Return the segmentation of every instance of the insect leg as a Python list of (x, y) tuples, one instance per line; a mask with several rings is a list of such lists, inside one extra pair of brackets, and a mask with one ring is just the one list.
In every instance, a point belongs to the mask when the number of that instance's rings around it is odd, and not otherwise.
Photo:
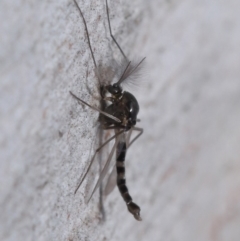
[(105, 112), (94, 106), (92, 106), (87, 103), (75, 95), (70, 91), (69, 91), (72, 96), (79, 101), (84, 104), (93, 109), (106, 116), (112, 119), (117, 122), (121, 123), (121, 121), (117, 118), (112, 115), (109, 114)]
[[(76, 1), (77, 0), (73, 0), (82, 18), (84, 24), (85, 30), (87, 37), (89, 47), (93, 61), (95, 68), (96, 72), (97, 71), (97, 67), (96, 62), (92, 48), (91, 44), (88, 30), (85, 18), (84, 17), (80, 7)], [(97, 76), (99, 83), (99, 85), (101, 85), (98, 73), (97, 72)]]
[(123, 130), (119, 132), (110, 138), (99, 147), (98, 147), (93, 156), (87, 169), (87, 170), (84, 175), (80, 182), (75, 190), (74, 194), (76, 194), (76, 193), (84, 180), (91, 167), (97, 153), (108, 143), (122, 133), (123, 133)]
[[(134, 142), (141, 136), (143, 132), (143, 128), (135, 127), (133, 127), (132, 130), (139, 131), (138, 135), (134, 138), (133, 137), (133, 141), (132, 139), (130, 143), (129, 142), (128, 149), (133, 143)], [(130, 137), (129, 138), (130, 140)]]
[[(117, 174), (116, 171), (116, 166), (112, 171), (108, 178), (108, 180), (104, 191), (104, 195), (106, 196), (110, 194), (112, 192), (116, 185), (116, 180), (115, 182)], [(135, 127), (137, 128), (136, 131), (140, 131), (140, 132), (131, 142), (132, 143), (128, 143), (130, 142), (130, 138), (131, 138), (132, 132), (134, 129), (132, 128), (129, 130), (126, 138), (126, 142), (127, 150), (131, 144), (138, 139), (143, 132), (143, 130), (144, 129), (140, 128)]]
[(119, 141), (119, 138), (118, 137), (123, 131), (119, 132), (115, 135), (118, 135), (115, 142), (109, 155), (105, 165), (103, 169), (95, 186), (90, 196), (87, 201), (87, 203), (89, 202), (97, 188), (98, 188), (101, 182), (105, 176), (108, 170), (109, 166), (111, 160), (117, 145)]
[(108, 23), (109, 27), (110, 35), (114, 42), (117, 46), (124, 58), (124, 59), (128, 60), (128, 58), (126, 56), (118, 43), (112, 33), (111, 27), (109, 14), (108, 1), (106, 0), (106, 7), (107, 15)]
[[(108, 178), (106, 186), (104, 191), (104, 195), (106, 196), (110, 194), (112, 192), (116, 185), (116, 180), (115, 182), (117, 174), (116, 171), (116, 166), (112, 171)], [(131, 128), (128, 132), (126, 139), (126, 143), (127, 149), (128, 149), (130, 145), (129, 142), (132, 134), (133, 128)], [(131, 143), (131, 144), (141, 135), (143, 131), (141, 129), (141, 132), (135, 137)]]

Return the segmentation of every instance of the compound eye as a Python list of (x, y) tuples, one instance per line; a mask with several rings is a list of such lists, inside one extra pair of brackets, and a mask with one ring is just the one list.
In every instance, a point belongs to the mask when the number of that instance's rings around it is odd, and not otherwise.
[(116, 95), (120, 94), (122, 92), (122, 88), (116, 83), (115, 84), (106, 86), (106, 88), (111, 94)]
[(112, 85), (112, 87), (114, 94), (116, 94), (120, 93), (122, 89), (121, 88), (117, 83), (116, 83)]
[(113, 90), (114, 94), (118, 94), (119, 93), (119, 89), (115, 87), (113, 87)]

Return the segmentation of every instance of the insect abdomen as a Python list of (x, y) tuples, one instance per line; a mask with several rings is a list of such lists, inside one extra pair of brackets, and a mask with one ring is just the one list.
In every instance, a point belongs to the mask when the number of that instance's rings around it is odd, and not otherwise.
[(140, 207), (132, 201), (132, 198), (129, 193), (128, 189), (126, 185), (125, 174), (125, 162), (126, 150), (127, 150), (125, 142), (119, 142), (117, 148), (117, 160), (116, 164), (117, 174), (117, 185), (122, 196), (127, 206), (130, 213), (132, 213), (135, 218), (136, 219), (140, 221), (141, 221), (140, 212)]

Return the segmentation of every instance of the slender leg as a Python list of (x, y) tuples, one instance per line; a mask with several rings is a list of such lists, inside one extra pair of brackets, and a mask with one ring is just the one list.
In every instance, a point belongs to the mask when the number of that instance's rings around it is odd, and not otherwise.
[[(129, 143), (128, 148), (134, 143), (132, 142), (134, 142), (141, 136), (143, 132), (143, 128), (135, 127), (133, 127), (132, 130), (139, 131), (139, 134)], [(130, 137), (129, 138), (130, 140)]]
[[(96, 71), (97, 71), (97, 67), (96, 62), (92, 48), (91, 44), (88, 30), (86, 22), (82, 12), (77, 2), (75, 1), (77, 0), (73, 0), (83, 20), (84, 26), (85, 26), (85, 30), (87, 37), (89, 47), (93, 61)], [(99, 82), (99, 85), (101, 85), (98, 73), (97, 76)]]
[(106, 116), (112, 119), (117, 122), (121, 123), (121, 121), (117, 118), (112, 115), (109, 114), (103, 111), (96, 107), (90, 105), (75, 95), (70, 91), (69, 91), (72, 96), (79, 101), (84, 104), (93, 109)]
[[(103, 184), (102, 181), (99, 187), (99, 208), (101, 215), (101, 222), (104, 222), (105, 220), (105, 212), (103, 198)], [(98, 157), (99, 165), (99, 177), (100, 175), (102, 170), (103, 162), (103, 154), (102, 149), (104, 148), (102, 148), (99, 153)], [(98, 137), (99, 137), (99, 141), (100, 145), (102, 145), (103, 139), (103, 135), (104, 131), (101, 127), (100, 130)]]
[[(119, 138), (117, 137), (113, 147), (112, 148), (112, 149), (107, 160), (105, 165), (103, 169), (95, 186), (90, 196), (87, 201), (87, 203), (90, 201), (94, 193), (99, 186), (101, 182), (105, 176), (108, 170), (109, 166), (110, 163), (115, 150), (117, 145), (119, 141)], [(116, 135), (118, 134), (118, 137), (120, 132), (119, 131)]]
[(122, 133), (123, 133), (123, 130), (119, 132), (110, 138), (105, 142), (98, 148), (97, 149), (94, 154), (87, 169), (87, 170), (84, 175), (80, 182), (75, 190), (74, 194), (76, 194), (76, 193), (84, 180), (91, 167), (97, 153), (108, 143)]
[(124, 58), (124, 59), (128, 60), (126, 56), (118, 43), (112, 33), (110, 21), (109, 12), (108, 5), (108, 1), (106, 0), (106, 7), (108, 22), (109, 27), (110, 35), (114, 42), (117, 46)]

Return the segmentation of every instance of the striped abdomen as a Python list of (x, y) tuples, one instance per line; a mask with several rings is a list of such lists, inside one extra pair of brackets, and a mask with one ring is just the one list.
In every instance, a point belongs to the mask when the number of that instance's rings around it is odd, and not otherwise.
[(117, 174), (117, 185), (122, 196), (127, 206), (130, 213), (132, 213), (136, 220), (140, 221), (142, 220), (140, 216), (140, 207), (132, 201), (132, 199), (128, 191), (128, 189), (126, 185), (125, 174), (125, 159), (127, 147), (126, 149), (126, 143), (120, 141), (117, 146), (117, 160), (116, 164)]

